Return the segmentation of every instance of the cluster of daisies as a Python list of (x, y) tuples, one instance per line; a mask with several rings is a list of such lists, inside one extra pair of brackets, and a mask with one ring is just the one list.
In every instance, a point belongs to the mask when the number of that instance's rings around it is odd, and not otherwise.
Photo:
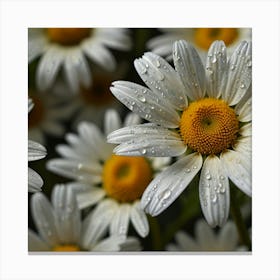
[(73, 252), (78, 251), (110, 252), (127, 251), (251, 251), (251, 207), (252, 185), (251, 174), (252, 138), (252, 61), (251, 30), (243, 28), (126, 29), (122, 28), (30, 28), (28, 35), (28, 188), (29, 220), (28, 243), (29, 251)]

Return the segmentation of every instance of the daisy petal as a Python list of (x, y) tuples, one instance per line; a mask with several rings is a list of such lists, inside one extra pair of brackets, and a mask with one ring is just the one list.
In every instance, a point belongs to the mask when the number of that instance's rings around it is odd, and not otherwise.
[(105, 195), (105, 194), (104, 190), (96, 187), (91, 187), (91, 189), (86, 191), (80, 192), (77, 194), (77, 198), (78, 204), (80, 209), (83, 209), (87, 207), (91, 206), (95, 204), (102, 199)]
[(50, 250), (49, 246), (36, 234), (32, 231), (33, 230), (28, 229), (28, 250), (31, 251), (46, 251)]
[(42, 57), (39, 62), (37, 69), (36, 76), (36, 81), (38, 88), (42, 91), (47, 90), (53, 83), (56, 77), (58, 71), (64, 59), (64, 55), (62, 51), (57, 47), (53, 45), (53, 46), (49, 47), (47, 51)]
[(223, 164), (217, 156), (213, 155), (214, 156), (208, 156), (204, 162), (201, 172), (199, 184), (199, 194), (201, 207), (206, 220), (211, 227), (219, 226), (223, 226), (227, 219), (229, 213), (230, 197), (229, 184), (226, 172), (223, 167)]
[(104, 125), (105, 135), (107, 135), (112, 132), (120, 128), (121, 126), (121, 120), (119, 115), (115, 110), (109, 109), (106, 112), (105, 116)]
[(56, 228), (55, 221), (54, 212), (52, 206), (44, 195), (43, 193), (37, 192), (32, 196), (31, 201), (31, 212), (38, 231), (40, 235), (47, 244), (52, 247), (59, 243), (59, 239)]
[(108, 227), (117, 208), (117, 204), (111, 200), (107, 199), (103, 201), (84, 219), (82, 229), (82, 235), (81, 240), (83, 248), (88, 249), (92, 248), (97, 242), (105, 233)]
[(229, 62), (229, 66), (226, 85), (223, 91), (222, 96), (225, 101), (231, 106), (237, 104), (245, 94), (251, 85), (252, 73), (252, 66), (251, 47), (251, 43), (247, 43), (246, 41), (241, 42), (232, 55)]
[(41, 191), (41, 187), (43, 186), (43, 181), (40, 175), (36, 172), (30, 168), (28, 168), (28, 191), (34, 193), (32, 192), (36, 192)]
[(140, 208), (140, 201), (136, 201), (138, 202), (135, 202), (131, 209), (130, 216), (132, 223), (134, 226), (134, 227), (140, 236), (143, 237), (143, 238), (147, 236), (149, 232), (149, 226), (147, 218), (143, 210), (141, 209)]
[(213, 231), (205, 221), (206, 220), (199, 220), (195, 225), (195, 234), (197, 242), (200, 248), (208, 248), (213, 245), (211, 244), (216, 244), (216, 238)]
[(194, 153), (184, 157), (166, 169), (155, 178), (149, 185), (146, 189), (142, 196), (141, 202), (141, 206), (145, 211), (153, 216), (156, 216), (166, 209), (179, 196), (192, 180), (199, 171), (202, 165), (202, 157), (199, 153)]
[(132, 113), (128, 113), (126, 117), (125, 118), (123, 125), (123, 127), (129, 126), (136, 125), (141, 123), (141, 118), (136, 114)]
[(236, 142), (234, 146), (234, 150), (242, 154), (245, 154), (251, 157), (252, 151), (252, 137), (250, 136), (246, 137), (244, 137), (239, 139)]
[(78, 242), (80, 233), (81, 225), (80, 218), (80, 212), (77, 203), (76, 198), (71, 188), (67, 186), (63, 185), (56, 185), (53, 190), (51, 198), (54, 210), (56, 226), (59, 237), (62, 242), (68, 244), (75, 244)]
[(237, 151), (227, 150), (227, 151), (221, 154), (221, 158), (222, 162), (225, 167), (228, 176), (233, 183), (241, 190), (250, 197), (252, 195), (251, 174), (251, 158), (252, 157), (247, 154), (245, 155), (241, 152)]
[(31, 140), (28, 140), (28, 161), (32, 161), (41, 159), (45, 157), (47, 153), (46, 148), (40, 144)]
[(111, 236), (107, 238), (98, 243), (97, 245), (90, 249), (96, 252), (100, 251), (101, 252), (113, 252), (120, 251), (120, 246), (123, 241), (124, 243), (125, 237), (126, 236)]
[(28, 34), (28, 63), (32, 62), (33, 60), (44, 52), (44, 49), (47, 44), (46, 38), (43, 36), (35, 36), (34, 38)]
[(219, 98), (222, 92), (223, 87), (222, 82), (225, 71), (226, 73), (227, 65), (227, 60), (226, 49), (225, 45), (223, 41), (215, 41), (210, 47), (209, 49), (207, 58), (206, 63), (206, 67), (207, 89), (207, 93), (209, 97), (218, 98)]
[(166, 127), (175, 128), (179, 126), (180, 119), (178, 113), (167, 105), (163, 98), (159, 98), (151, 91), (145, 87), (138, 85), (134, 83), (122, 81), (117, 81), (112, 83), (113, 87), (110, 87), (111, 92), (126, 106), (135, 113), (141, 117), (147, 120), (161, 125)]
[(179, 246), (176, 248), (182, 248), (179, 250), (176, 251), (197, 251), (199, 250), (198, 246), (194, 240), (187, 234), (182, 231), (178, 231), (180, 232), (176, 233), (175, 238)]
[(184, 87), (178, 75), (168, 62), (159, 56), (153, 53), (147, 52), (149, 53), (145, 53), (143, 57), (134, 61), (134, 65), (139, 75), (142, 79), (147, 85), (157, 96), (159, 98), (165, 99), (169, 103), (176, 109), (181, 110), (187, 107), (187, 99), (184, 93)]
[(128, 230), (129, 219), (131, 207), (129, 204), (121, 204), (117, 210), (116, 211), (112, 219), (110, 226), (110, 235), (126, 235)]
[(248, 136), (252, 136), (252, 124), (251, 122), (245, 125), (240, 128), (239, 133), (244, 137)]
[(134, 237), (127, 237), (125, 241), (124, 242), (120, 244), (120, 251), (141, 251), (141, 245), (138, 239)]
[(219, 234), (218, 241), (219, 245), (217, 245), (221, 248), (224, 248), (229, 251), (235, 251), (236, 248), (238, 243), (238, 233), (236, 227), (234, 223), (230, 221), (229, 220), (221, 230)]
[(247, 122), (252, 120), (252, 87), (250, 86), (246, 93), (237, 105), (236, 104), (235, 111), (236, 113), (240, 122)]
[(180, 76), (181, 80), (184, 85), (186, 90), (186, 94), (193, 100), (195, 100), (203, 98), (205, 94), (206, 86), (205, 71), (203, 65), (199, 56), (197, 52), (194, 47), (190, 44), (182, 40), (175, 42), (173, 46), (173, 57), (175, 68)]

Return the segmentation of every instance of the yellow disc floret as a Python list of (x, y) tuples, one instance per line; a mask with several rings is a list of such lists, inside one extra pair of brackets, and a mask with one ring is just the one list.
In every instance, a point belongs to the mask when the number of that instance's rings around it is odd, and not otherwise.
[(50, 41), (52, 42), (59, 43), (57, 44), (68, 46), (75, 45), (79, 44), (82, 40), (90, 36), (91, 28), (48, 28), (47, 31), (47, 35)]
[(198, 152), (205, 155), (213, 154), (217, 154), (232, 146), (237, 137), (239, 125), (237, 118), (233, 109), (228, 106), (224, 101), (212, 98), (205, 98), (191, 103), (187, 109), (182, 113), (180, 124), (180, 133), (183, 140), (189, 147)]
[(105, 163), (103, 171), (103, 180), (104, 188), (108, 196), (113, 198), (120, 202), (131, 202), (135, 200), (140, 198), (146, 188), (152, 179), (152, 170), (149, 163), (145, 158), (141, 157), (132, 157), (126, 156), (112, 155)]
[(64, 252), (69, 252), (80, 251), (80, 248), (76, 245), (58, 245), (54, 247), (53, 250), (53, 251)]
[(223, 40), (226, 45), (230, 45), (231, 44), (237, 39), (238, 35), (238, 29), (236, 28), (197, 28), (195, 31), (194, 38), (196, 45), (197, 45), (201, 48), (207, 50), (213, 42), (213, 41), (218, 40)]

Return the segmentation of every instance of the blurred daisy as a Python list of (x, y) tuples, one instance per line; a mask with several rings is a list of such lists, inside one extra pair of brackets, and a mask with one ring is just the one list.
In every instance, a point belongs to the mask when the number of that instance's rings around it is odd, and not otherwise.
[[(29, 140), (28, 141), (28, 161), (33, 161), (41, 159), (45, 157), (47, 153), (46, 148), (40, 144), (36, 142)], [(28, 167), (28, 191), (30, 192), (34, 192), (41, 191), (41, 188), (43, 184), (43, 181), (40, 175), (32, 169)], [(34, 104), (31, 99), (28, 99), (28, 112), (30, 112), (34, 106)]]
[(247, 28), (162, 28), (161, 31), (164, 32), (163, 34), (158, 36), (151, 39), (147, 42), (147, 48), (151, 50), (152, 52), (164, 57), (168, 60), (172, 60), (172, 47), (174, 42), (181, 39), (191, 42), (196, 48), (201, 55), (206, 55), (209, 48), (213, 41), (218, 40), (224, 41), (227, 47), (228, 54), (231, 54), (240, 42), (244, 40), (251, 40), (251, 29)]
[(100, 127), (103, 125), (104, 117), (105, 113), (108, 108), (114, 109), (120, 112), (124, 109), (123, 103), (120, 103), (110, 91), (110, 86), (113, 81), (119, 79), (123, 76), (125, 72), (127, 67), (123, 64), (118, 66), (118, 70), (113, 72), (104, 71), (100, 68), (96, 68), (94, 74), (92, 77), (93, 82), (91, 86), (87, 88), (83, 87), (69, 99), (69, 89), (67, 85), (59, 84), (55, 85), (55, 91), (58, 96), (67, 97), (69, 102), (68, 103), (72, 110), (76, 112), (75, 114), (75, 118), (73, 122), (73, 128), (77, 128), (78, 124), (82, 121), (92, 121)]
[(162, 58), (152, 53), (146, 53), (143, 57), (135, 61), (136, 70), (149, 88), (129, 82), (121, 81), (114, 82), (111, 88), (112, 93), (130, 109), (152, 123), (137, 125), (123, 128), (112, 133), (108, 137), (109, 143), (120, 143), (113, 151), (119, 155), (139, 156), (144, 154), (148, 156), (182, 156), (175, 163), (166, 169), (149, 184), (142, 197), (141, 202), (142, 208), (151, 215), (156, 216), (166, 209), (185, 189), (200, 170), (199, 193), (202, 210), (206, 219), (211, 226), (222, 226), (226, 221), (228, 216), (230, 202), (229, 179), (239, 188), (251, 197), (251, 48), (251, 44), (246, 42), (241, 43), (228, 61), (225, 44), (221, 41), (214, 41), (209, 50), (205, 70), (198, 54), (192, 46), (184, 41), (179, 41), (174, 44), (173, 57), (176, 71)]
[(180, 230), (175, 236), (176, 244), (169, 244), (166, 249), (169, 251), (247, 251), (247, 246), (238, 246), (238, 233), (235, 225), (232, 221), (228, 221), (224, 226), (224, 227), (220, 229), (218, 233), (217, 233), (206, 224), (204, 220), (200, 220), (195, 223), (194, 233), (195, 237), (194, 239), (188, 234)]
[[(52, 205), (43, 193), (37, 193), (32, 196), (31, 201), (31, 213), (38, 231), (38, 235), (29, 229), (28, 236), (28, 243), (29, 251), (52, 251), (63, 252), (86, 251), (120, 251), (124, 245), (127, 250), (134, 249), (140, 250), (140, 244), (136, 238), (127, 238), (124, 236), (113, 236), (103, 239), (106, 233), (108, 225), (104, 220), (102, 224), (96, 217), (103, 214), (102, 209), (98, 208), (90, 215), (86, 217), (84, 221), (81, 221), (80, 211), (77, 205), (76, 198), (71, 189), (64, 185), (56, 185), (53, 190), (51, 199)], [(113, 212), (111, 211), (108, 215), (113, 215)]]
[[(97, 218), (102, 222), (106, 221), (110, 223), (110, 234), (127, 234), (129, 223), (131, 221), (135, 229), (141, 237), (145, 237), (149, 231), (149, 227), (146, 215), (140, 207), (140, 199), (145, 189), (148, 185), (157, 171), (162, 170), (169, 162), (170, 158), (163, 158), (159, 160), (155, 160), (142, 157), (119, 156), (112, 154), (115, 145), (106, 143), (106, 135), (122, 126), (119, 115), (114, 110), (110, 110), (106, 113), (104, 127), (106, 132), (104, 136), (96, 125), (86, 122), (82, 122), (78, 127), (78, 131), (79, 135), (71, 134), (66, 134), (66, 139), (70, 146), (66, 145), (59, 145), (56, 150), (65, 159), (53, 159), (48, 162), (47, 167), (51, 170), (56, 173), (78, 181), (68, 184), (71, 187), (78, 193), (77, 197), (80, 209), (96, 204), (103, 209), (104, 214)], [(137, 115), (129, 114), (124, 121), (124, 125), (132, 125), (140, 122)], [(111, 216), (105, 214), (106, 211), (113, 211), (115, 215)]]
[(51, 87), (60, 69), (63, 68), (65, 77), (70, 87), (74, 92), (78, 90), (80, 84), (85, 87), (89, 87), (91, 83), (91, 73), (86, 56), (95, 63), (110, 71), (114, 70), (116, 66), (116, 60), (108, 48), (119, 50), (128, 50), (131, 46), (131, 42), (126, 29), (116, 28), (30, 28), (28, 36), (28, 58), (29, 63), (39, 56), (41, 56), (36, 72), (36, 81), (39, 89), (43, 91)]
[(70, 118), (71, 114), (73, 110), (70, 106), (65, 103), (63, 99), (53, 95), (54, 94), (47, 94), (39, 92), (29, 91), (29, 97), (31, 98), (34, 105), (33, 109), (30, 112), (28, 118), (28, 135), (29, 139), (36, 141), (42, 144), (45, 144), (45, 134), (54, 136), (58, 137), (62, 136), (65, 132), (64, 126), (62, 122)]

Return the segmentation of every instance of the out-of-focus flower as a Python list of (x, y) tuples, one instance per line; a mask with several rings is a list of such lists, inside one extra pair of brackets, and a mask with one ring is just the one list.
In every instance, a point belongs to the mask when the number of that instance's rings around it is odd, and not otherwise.
[(163, 34), (158, 36), (151, 39), (147, 42), (147, 47), (153, 52), (161, 56), (166, 58), (168, 61), (172, 60), (172, 47), (174, 42), (178, 40), (185, 40), (191, 42), (202, 56), (206, 55), (209, 48), (213, 41), (218, 40), (224, 41), (227, 48), (229, 54), (231, 54), (240, 42), (244, 40), (251, 41), (251, 29), (247, 28), (162, 28), (161, 31), (164, 32)]
[(102, 216), (102, 212), (95, 211), (86, 217), (84, 221), (81, 221), (80, 213), (75, 196), (71, 188), (64, 185), (56, 185), (52, 193), (52, 205), (43, 193), (37, 193), (32, 196), (31, 201), (31, 212), (39, 234), (38, 235), (29, 229), (28, 236), (28, 243), (29, 251), (52, 251), (63, 252), (86, 251), (120, 251), (123, 245), (128, 250), (140, 250), (140, 246), (139, 241), (135, 238), (127, 238), (123, 235), (111, 236), (104, 239), (108, 226), (105, 221), (101, 222), (97, 217)]
[(28, 58), (29, 63), (39, 56), (41, 56), (36, 72), (36, 80), (38, 88), (43, 91), (51, 87), (60, 69), (62, 68), (65, 78), (69, 85), (72, 91), (76, 92), (80, 86), (89, 87), (91, 83), (91, 71), (86, 57), (95, 63), (101, 66), (110, 72), (116, 68), (116, 61), (109, 48), (120, 50), (127, 50), (131, 48), (131, 43), (127, 29), (115, 28), (30, 28), (28, 38)]
[[(29, 140), (28, 141), (28, 161), (33, 161), (41, 159), (45, 157), (47, 153), (46, 148), (40, 144), (36, 142)], [(43, 184), (43, 181), (40, 175), (32, 169), (28, 167), (28, 191), (30, 192), (34, 192), (41, 191), (41, 188)], [(34, 106), (34, 105), (31, 99), (28, 99), (28, 112), (30, 112)]]
[[(104, 136), (97, 126), (91, 123), (85, 122), (79, 123), (78, 130), (79, 135), (71, 134), (66, 134), (66, 139), (70, 145), (61, 145), (57, 146), (57, 152), (64, 158), (50, 160), (47, 164), (48, 169), (56, 173), (75, 180), (77, 182), (69, 183), (68, 186), (73, 188), (77, 193), (77, 198), (81, 209), (98, 203), (97, 210), (103, 214), (95, 218), (101, 223), (110, 223), (110, 234), (127, 234), (130, 220), (140, 236), (145, 237), (149, 231), (149, 227), (146, 215), (140, 207), (140, 199), (145, 189), (153, 178), (154, 174), (159, 170), (163, 169), (169, 162), (170, 158), (164, 158), (157, 160), (141, 157), (119, 156), (112, 154), (113, 149), (115, 146), (106, 142), (106, 135), (115, 130), (121, 127), (121, 121), (119, 116), (115, 110), (109, 110), (106, 114), (104, 124), (105, 134)], [(131, 125), (141, 122), (136, 114), (128, 114), (124, 122), (124, 126)]]
[(169, 244), (166, 249), (169, 251), (246, 251), (248, 250), (246, 246), (238, 246), (238, 233), (235, 225), (232, 221), (228, 221), (224, 226), (224, 227), (220, 229), (218, 233), (217, 233), (207, 225), (204, 220), (200, 220), (196, 222), (194, 230), (195, 237), (194, 239), (188, 234), (182, 231), (177, 232), (175, 236), (176, 244)]
[(73, 108), (68, 105), (63, 99), (53, 95), (39, 92), (29, 91), (29, 96), (32, 100), (34, 105), (35, 105), (29, 114), (28, 121), (28, 135), (29, 139), (36, 141), (42, 144), (45, 144), (45, 134), (54, 136), (58, 137), (62, 136), (65, 132), (65, 128), (62, 122), (69, 119), (73, 112)]
[(194, 46), (184, 41), (179, 41), (174, 44), (173, 53), (175, 70), (162, 58), (152, 53), (146, 53), (143, 57), (135, 61), (135, 67), (138, 73), (149, 88), (134, 83), (122, 81), (114, 82), (111, 88), (112, 93), (129, 108), (151, 123), (127, 127), (115, 131), (108, 136), (108, 142), (121, 144), (114, 149), (115, 154), (122, 155), (139, 156), (143, 155), (160, 157), (165, 156), (182, 156), (175, 163), (166, 169), (149, 184), (144, 193), (141, 200), (141, 207), (153, 216), (160, 214), (181, 194), (200, 170), (199, 193), (201, 208), (208, 223), (212, 226), (221, 226), (226, 222), (229, 213), (230, 199), (229, 179), (247, 195), (251, 197), (251, 69), (252, 65), (251, 54), (251, 43), (241, 42), (228, 61), (225, 44), (221, 41), (216, 41), (210, 46), (206, 62), (206, 70)]

